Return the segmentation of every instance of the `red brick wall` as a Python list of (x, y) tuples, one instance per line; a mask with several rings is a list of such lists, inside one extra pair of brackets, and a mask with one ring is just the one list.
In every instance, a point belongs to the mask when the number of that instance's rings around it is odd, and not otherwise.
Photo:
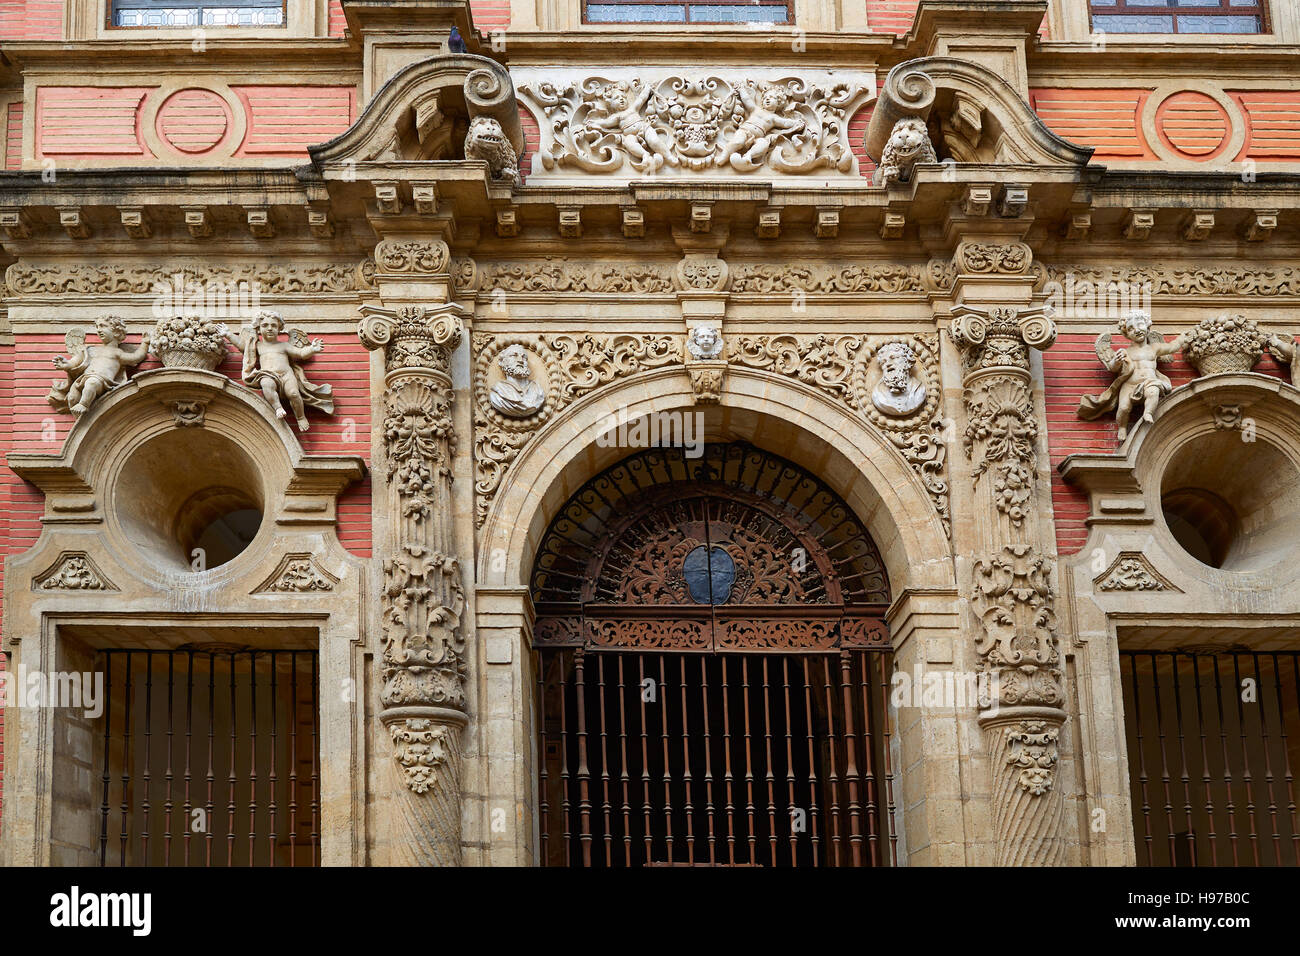
[(329, 0), (328, 11), (328, 35), (332, 37), (342, 37), (346, 32), (346, 21), (342, 7), (341, 0)]
[[(141, 128), (141, 121), (158, 89), (145, 87), (47, 87), (36, 90), (36, 156), (123, 161), (129, 165), (156, 158)], [(332, 138), (350, 126), (356, 111), (354, 88), (342, 86), (289, 85), (245, 85), (231, 87), (247, 118), (247, 132), (234, 153), (239, 156), (306, 158), (306, 147)], [(189, 116), (197, 136), (212, 125), (210, 102), (217, 101), (225, 111), (231, 107), (213, 93), (194, 94), (189, 101), (172, 96), (162, 108), (166, 115), (160, 136), (174, 128), (183, 135), (178, 144), (199, 161), (208, 149), (227, 142), (227, 134), (203, 148), (191, 150), (186, 124)], [(227, 125), (233, 130), (233, 117)], [(174, 160), (170, 153), (163, 160)]]
[(1075, 144), (1096, 147), (1095, 159), (1155, 159), (1154, 154), (1139, 129), (1138, 118), (1151, 91), (1138, 89), (1030, 89), (1030, 104), (1047, 125), (1058, 135)]
[(535, 118), (527, 107), (520, 103), (519, 108), (521, 126), (525, 142), (525, 148), (519, 159), (519, 165), (521, 173), (521, 183), (525, 180), (531, 169), (533, 155), (540, 146), (540, 128)]
[(910, 29), (918, 4), (920, 0), (866, 0), (868, 27), (872, 33), (881, 33), (904, 34)]
[(511, 20), (510, 0), (471, 0), (470, 5), (474, 27), (485, 34), (498, 30), (503, 30), (509, 27)]
[(868, 178), (872, 176), (876, 167), (874, 160), (866, 153), (865, 144), (866, 133), (874, 108), (874, 104), (869, 104), (861, 109), (851, 117), (848, 126), (848, 135), (850, 147), (858, 161), (861, 175)]
[(64, 0), (0, 0), (0, 40), (17, 39), (29, 40), (52, 39), (61, 39), (63, 35)]
[(21, 167), (22, 151), (22, 137), (23, 103), (10, 103), (7, 107), (5, 120), (6, 124), (6, 149), (3, 169), (17, 169)]

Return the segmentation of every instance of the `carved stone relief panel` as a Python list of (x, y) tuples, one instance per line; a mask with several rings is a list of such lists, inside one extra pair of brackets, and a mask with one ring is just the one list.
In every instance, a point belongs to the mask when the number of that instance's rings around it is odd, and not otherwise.
[(612, 67), (600, 72), (519, 67), (512, 70), (519, 96), (536, 117), (542, 134), (532, 174), (536, 179), (562, 179), (594, 175), (623, 178), (651, 175), (669, 177), (794, 177), (811, 174), (821, 178), (857, 178), (860, 172), (847, 135), (850, 118), (875, 95), (875, 77), (871, 72), (724, 68), (675, 72), (669, 69)]

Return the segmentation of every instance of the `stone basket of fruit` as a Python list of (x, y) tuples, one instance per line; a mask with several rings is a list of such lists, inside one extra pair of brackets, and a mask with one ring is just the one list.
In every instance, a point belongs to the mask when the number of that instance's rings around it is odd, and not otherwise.
[(159, 320), (150, 346), (165, 367), (201, 369), (213, 371), (223, 362), (228, 350), (228, 328), (223, 324), (191, 316), (177, 316)]
[(1254, 321), (1239, 315), (1225, 315), (1203, 320), (1186, 334), (1182, 351), (1190, 364), (1203, 376), (1234, 372), (1249, 372), (1259, 360), (1263, 352), (1266, 340)]

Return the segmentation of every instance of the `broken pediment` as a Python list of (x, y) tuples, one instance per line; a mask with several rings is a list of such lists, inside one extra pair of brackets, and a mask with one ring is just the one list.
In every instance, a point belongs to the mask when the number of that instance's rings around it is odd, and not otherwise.
[(308, 149), (314, 164), (322, 170), (354, 168), (362, 164), (465, 159), (463, 143), (474, 119), (482, 117), (495, 121), (516, 153), (523, 151), (524, 142), (511, 78), (505, 67), (490, 58), (466, 54), (445, 54), (414, 63), (391, 78), (365, 108), (351, 127), (333, 140)]
[(939, 162), (1075, 168), (1088, 165), (1094, 150), (1077, 146), (1054, 134), (1008, 82), (981, 64), (950, 57), (929, 57), (905, 61), (894, 68), (885, 80), (866, 134), (866, 152), (879, 160), (900, 121), (918, 119), (926, 124)]

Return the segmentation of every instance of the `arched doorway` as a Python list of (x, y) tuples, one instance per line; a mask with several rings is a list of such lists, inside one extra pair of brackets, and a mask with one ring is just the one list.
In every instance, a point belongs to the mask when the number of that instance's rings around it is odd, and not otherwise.
[(532, 573), (539, 683), (541, 860), (548, 865), (869, 865), (895, 862), (897, 843), (888, 707), (889, 643), (883, 616), (891, 598), (884, 563), (866, 528), (839, 496), (801, 467), (746, 443), (706, 445), (696, 458), (679, 448), (652, 448), (632, 455), (587, 482), (557, 513), (543, 538)]

